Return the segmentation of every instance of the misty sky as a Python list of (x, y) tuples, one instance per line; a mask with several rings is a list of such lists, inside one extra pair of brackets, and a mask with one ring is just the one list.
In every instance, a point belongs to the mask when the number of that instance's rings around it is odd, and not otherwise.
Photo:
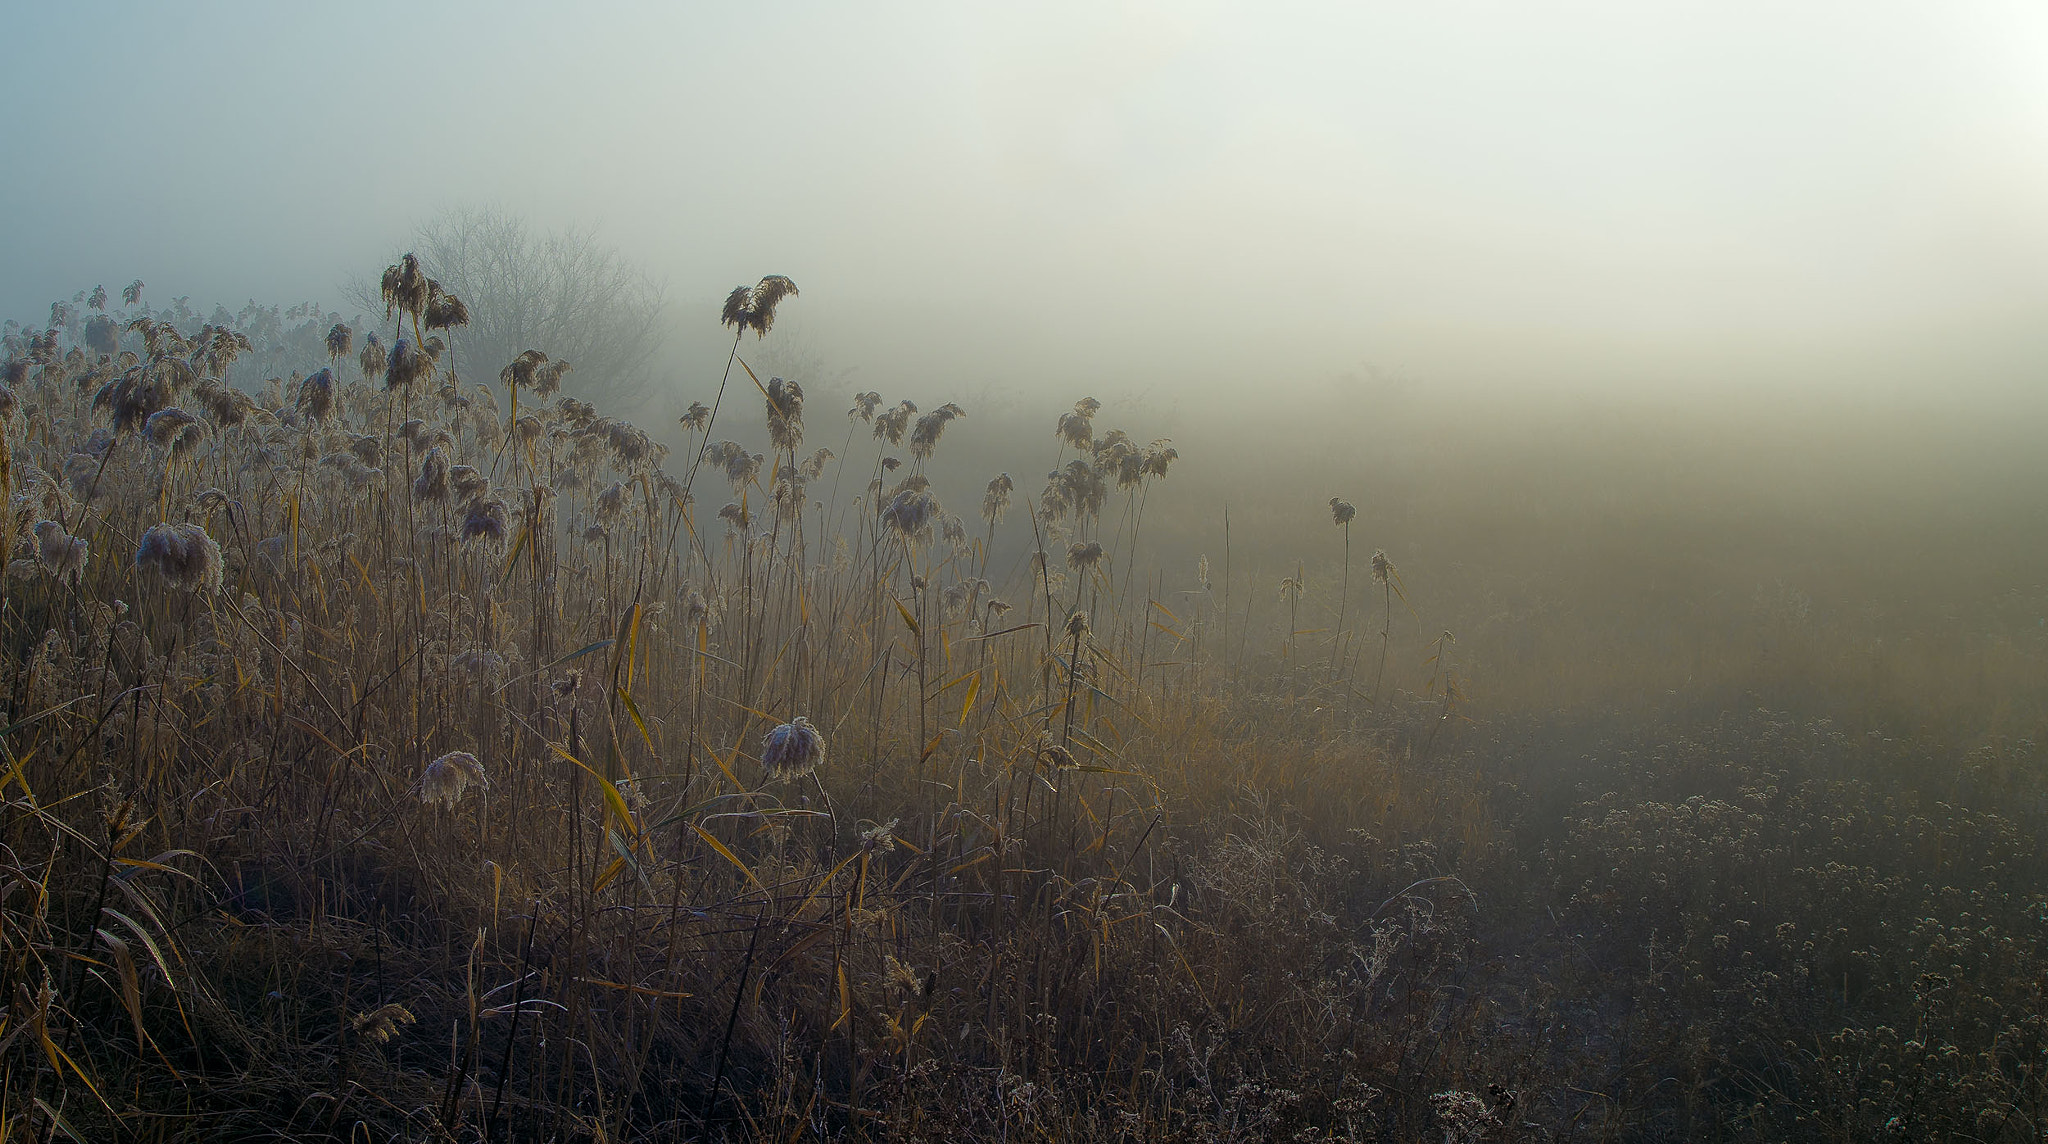
[(0, 97), (13, 129), (0, 202), (0, 315), (40, 321), (52, 297), (144, 277), (154, 300), (340, 302), (344, 280), (374, 274), (414, 224), (452, 205), (494, 203), (544, 226), (590, 222), (668, 283), (677, 324), (709, 328), (725, 290), (775, 271), (803, 287), (784, 319), (811, 350), (884, 390), (905, 383), (1163, 391), (1378, 372), (1423, 384), (1891, 387), (2038, 386), (2048, 351), (2048, 10), (2034, 4), (1838, 3), (823, 4), (779, 2), (751, 6), (454, 4), (52, 4), (13, 9)]

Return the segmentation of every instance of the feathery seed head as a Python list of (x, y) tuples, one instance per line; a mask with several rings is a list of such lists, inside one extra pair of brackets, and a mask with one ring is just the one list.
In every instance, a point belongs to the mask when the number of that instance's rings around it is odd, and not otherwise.
[(470, 323), (470, 315), (465, 303), (455, 295), (443, 292), (438, 282), (430, 282), (430, 296), (423, 315), (424, 325), (429, 329), (449, 329), (466, 326)]
[(772, 328), (776, 308), (785, 297), (798, 295), (798, 290), (789, 278), (779, 275), (764, 276), (755, 287), (736, 287), (728, 296), (721, 310), (721, 324), (742, 331), (752, 328), (762, 338)]
[(198, 425), (199, 419), (188, 411), (175, 407), (168, 407), (151, 414), (145, 421), (143, 431), (146, 438), (156, 445), (167, 448), (172, 447), (187, 429)]
[(804, 396), (801, 386), (795, 382), (774, 376), (766, 386), (766, 419), (771, 442), (777, 450), (792, 452), (801, 445), (803, 436), (802, 411)]
[(416, 256), (409, 252), (396, 264), (386, 268), (380, 280), (380, 294), (387, 307), (387, 319), (395, 312), (403, 312), (417, 317), (421, 316), (432, 293), (431, 280), (424, 273)]
[(934, 522), (941, 512), (941, 506), (935, 495), (926, 487), (904, 488), (890, 498), (881, 513), (883, 523), (904, 540), (919, 539), (928, 536)]
[(532, 387), (535, 383), (535, 375), (537, 370), (548, 361), (547, 355), (537, 350), (527, 349), (501, 370), (500, 381), (512, 390), (521, 387)]
[(1063, 745), (1048, 730), (1042, 733), (1034, 753), (1037, 762), (1042, 765), (1048, 765), (1056, 769), (1068, 769), (1078, 766), (1078, 762), (1068, 748)]
[(100, 459), (84, 453), (71, 453), (66, 459), (63, 468), (63, 480), (75, 498), (89, 502), (106, 491), (101, 486), (102, 463)]
[(159, 523), (145, 532), (138, 546), (134, 561), (138, 568), (154, 569), (171, 587), (194, 592), (213, 591), (219, 587), (225, 571), (221, 547), (199, 524), (187, 522), (178, 524)]
[(470, 752), (458, 751), (442, 755), (429, 763), (423, 771), (415, 787), (416, 796), (424, 803), (437, 803), (450, 810), (470, 788), (487, 789), (488, 783), (485, 768), (478, 758)]
[(779, 725), (768, 732), (764, 739), (762, 759), (767, 782), (800, 778), (815, 772), (823, 763), (825, 756), (825, 744), (821, 734), (804, 716), (796, 716), (791, 722)]
[(918, 419), (912, 432), (910, 448), (913, 458), (923, 460), (931, 456), (945, 427), (954, 419), (965, 416), (964, 409), (954, 403), (949, 402)]
[(562, 379), (573, 370), (568, 361), (554, 360), (538, 365), (533, 371), (533, 389), (538, 396), (545, 397), (551, 396), (559, 390)]
[(473, 500), (466, 511), (461, 531), (464, 540), (481, 539), (494, 546), (503, 544), (507, 530), (507, 513), (505, 504), (500, 500), (494, 498)]
[(104, 314), (97, 314), (87, 322), (85, 329), (85, 339), (87, 346), (97, 353), (107, 355), (113, 355), (119, 351), (119, 341), (120, 325), (115, 319)]
[(248, 421), (253, 413), (261, 413), (256, 400), (238, 389), (231, 389), (210, 377), (193, 388), (193, 396), (223, 428), (235, 428)]
[(37, 556), (44, 568), (60, 580), (69, 580), (75, 584), (81, 577), (89, 556), (89, 547), (86, 541), (69, 535), (61, 523), (55, 520), (46, 519), (36, 523), (33, 531), (37, 541)]
[(619, 482), (615, 482), (599, 493), (595, 503), (595, 508), (600, 519), (609, 521), (617, 517), (625, 505), (625, 486)]
[(1180, 457), (1176, 448), (1171, 447), (1164, 438), (1153, 442), (1144, 452), (1142, 464), (1143, 471), (1146, 476), (1161, 478), (1166, 477), (1169, 466)]
[(894, 832), (900, 820), (893, 818), (884, 823), (879, 823), (861, 831), (859, 835), (862, 850), (871, 853), (877, 851), (887, 852), (894, 848)]
[(157, 372), (138, 365), (104, 384), (95, 394), (93, 404), (94, 410), (105, 409), (111, 414), (115, 429), (124, 432), (143, 424), (150, 416), (170, 403), (169, 388), (157, 379)]
[(1085, 398), (1075, 404), (1072, 411), (1061, 415), (1056, 426), (1056, 434), (1069, 446), (1078, 450), (1087, 450), (1093, 448), (1092, 427), (1092, 418), (1100, 408), (1100, 402), (1092, 398)]
[(489, 492), (489, 479), (475, 467), (467, 465), (452, 465), (449, 470), (449, 477), (454, 495), (460, 501), (471, 501), (480, 499)]
[(876, 414), (873, 419), (874, 437), (879, 440), (886, 440), (890, 446), (900, 445), (912, 418), (917, 413), (917, 406), (907, 399), (899, 402), (897, 406), (889, 412)]
[(365, 336), (363, 346), (358, 356), (358, 364), (365, 380), (381, 375), (386, 371), (388, 363), (387, 351), (376, 333), (372, 332)]
[(415, 496), (419, 499), (427, 501), (439, 501), (446, 498), (449, 491), (448, 472), (449, 466), (445, 452), (440, 446), (436, 445), (428, 449), (413, 487)]
[(1014, 483), (1008, 473), (1003, 473), (989, 481), (986, 488), (981, 512), (983, 519), (993, 524), (1000, 522), (1004, 516), (1014, 488)]
[(351, 1031), (357, 1035), (379, 1043), (387, 1042), (405, 1026), (414, 1023), (415, 1016), (401, 1004), (386, 1004), (372, 1011), (356, 1015), (351, 1022)]
[(389, 391), (405, 388), (432, 373), (433, 362), (408, 339), (400, 338), (393, 345), (388, 354), (385, 367), (385, 388)]
[(308, 376), (301, 384), (297, 399), (297, 408), (301, 413), (315, 421), (324, 421), (332, 411), (334, 403), (334, 375), (332, 369), (324, 368)]

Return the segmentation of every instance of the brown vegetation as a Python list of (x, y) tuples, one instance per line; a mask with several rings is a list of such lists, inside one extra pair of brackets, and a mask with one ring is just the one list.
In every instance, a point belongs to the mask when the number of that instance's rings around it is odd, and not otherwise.
[[(1422, 564), (1377, 552), (1351, 576), (1351, 530), (1372, 550), (1374, 511), (1337, 498), (1282, 583), (1203, 562), (1190, 587), (1144, 565), (1144, 510), (1179, 452), (1098, 426), (1090, 399), (1041, 428), (1049, 482), (1014, 503), (1009, 475), (949, 491), (926, 471), (964, 409), (855, 395), (840, 450), (804, 448), (820, 396), (741, 366), (732, 387), (765, 400), (764, 448), (718, 439), (747, 403), (685, 415), (686, 465), (647, 432), (591, 407), (540, 347), (504, 367), (504, 391), (452, 383), (426, 330), (460, 326), (438, 285), (404, 263), (388, 272), (389, 343), (305, 310), (305, 371), (245, 394), (225, 383), (238, 356), (278, 352), (234, 327), (144, 311), (137, 283), (117, 335), (73, 315), (9, 337), (1, 479), (14, 540), (0, 599), (0, 1069), (0, 1139), (383, 1140), (989, 1139), (1256, 1140), (2037, 1139), (2048, 1124), (2043, 787), (2035, 742), (2001, 732), (2043, 689), (2039, 640), (1940, 662), (1976, 671), (1978, 701), (1923, 719), (1850, 701), (1915, 693), (1856, 675), (1861, 636), (1784, 623), (1774, 676), (1712, 636), (1692, 651), (1719, 684), (1693, 707), (1557, 716), (1552, 682), (1501, 670), (1491, 711), (1471, 705), (1461, 654), (1504, 663), (1511, 640), (1464, 648), (1410, 600)], [(789, 280), (772, 276), (728, 300), (725, 321), (765, 336)], [(989, 579), (1002, 544), (1030, 554), (1017, 583)], [(1628, 668), (1588, 645), (1589, 688)], [(945, 507), (980, 492), (978, 525)]]

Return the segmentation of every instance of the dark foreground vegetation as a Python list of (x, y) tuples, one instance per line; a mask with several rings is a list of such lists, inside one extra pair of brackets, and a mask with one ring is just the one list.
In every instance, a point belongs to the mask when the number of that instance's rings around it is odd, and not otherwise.
[[(1583, 565), (1524, 563), (1542, 591), (1494, 597), (1472, 568), (1376, 552), (1383, 510), (1278, 479), (1245, 498), (1316, 505), (1318, 531), (1284, 542), (1237, 518), (1237, 536), (1146, 531), (1184, 470), (1230, 464), (1111, 430), (1090, 401), (1033, 430), (1052, 478), (931, 483), (958, 407), (861, 393), (845, 409), (740, 364), (654, 436), (578, 399), (575, 373), (537, 353), (459, 381), (464, 308), (405, 263), (385, 275), (389, 318), (364, 325), (308, 309), (199, 318), (97, 294), (7, 337), (1, 478), (14, 537), (0, 597), (0, 1138), (11, 1140), (2038, 1140), (2048, 1127), (2048, 882), (2040, 732), (2047, 681), (2038, 552), (1987, 526), (1985, 545), (1897, 554), (1909, 600), (1971, 584), (1936, 630), (1899, 637), (1890, 597), (1819, 603), (1782, 584), (1736, 583), (1736, 605), (1658, 605), (1599, 544), (1642, 548), (1641, 532), (1586, 533)], [(770, 278), (727, 302), (734, 337), (767, 333), (790, 285)], [(1455, 617), (1428, 589), (1464, 576), (1475, 595)], [(1158, 568), (1147, 552), (1194, 546), (1213, 555)], [(1683, 536), (1650, 543), (1683, 567)]]

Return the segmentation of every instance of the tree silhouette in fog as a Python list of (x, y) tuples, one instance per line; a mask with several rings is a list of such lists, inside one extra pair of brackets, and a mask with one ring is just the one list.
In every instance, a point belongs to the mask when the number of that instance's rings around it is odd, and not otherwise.
[(444, 213), (419, 227), (411, 245), (427, 272), (467, 303), (470, 325), (454, 334), (455, 366), (463, 380), (487, 381), (525, 350), (537, 349), (572, 365), (587, 396), (606, 405), (629, 406), (642, 402), (652, 391), (651, 359), (662, 343), (659, 322), (665, 303), (663, 288), (617, 250), (599, 241), (589, 227), (539, 233), (524, 218), (493, 208), (461, 208)]

